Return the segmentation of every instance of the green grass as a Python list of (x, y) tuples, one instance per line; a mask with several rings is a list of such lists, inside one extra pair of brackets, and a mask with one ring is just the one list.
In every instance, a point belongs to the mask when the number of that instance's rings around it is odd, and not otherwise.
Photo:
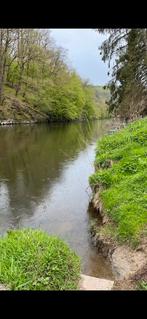
[[(104, 136), (97, 144), (95, 164), (98, 169), (96, 171), (89, 179), (92, 187), (97, 186), (101, 187), (100, 197), (102, 201), (105, 211), (116, 225), (115, 229), (117, 237), (120, 241), (128, 241), (134, 243), (139, 243), (141, 234), (146, 231), (147, 219), (147, 118), (136, 121), (130, 124), (125, 128), (111, 135)], [(109, 164), (113, 161), (113, 165)]]
[(77, 286), (80, 274), (80, 261), (78, 256), (61, 240), (56, 237), (49, 236), (45, 233), (39, 230), (24, 229), (26, 230), (13, 230), (8, 232), (5, 236), (0, 238), (0, 283), (4, 284), (10, 287), (11, 290), (70, 290), (77, 289)]
[(139, 283), (138, 287), (139, 285), (139, 290), (147, 290), (147, 282), (143, 281), (139, 282)]

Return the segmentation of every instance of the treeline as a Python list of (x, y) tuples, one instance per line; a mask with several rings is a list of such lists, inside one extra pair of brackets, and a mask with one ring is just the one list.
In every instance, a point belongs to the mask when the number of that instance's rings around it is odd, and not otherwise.
[(109, 89), (105, 88), (104, 90), (103, 86), (98, 86), (90, 85), (90, 88), (93, 93), (95, 105), (95, 113), (97, 118), (109, 118), (110, 116), (109, 112), (108, 114), (108, 110), (107, 101), (109, 100), (110, 94)]
[(13, 95), (19, 102), (24, 102), (47, 115), (49, 120), (64, 120), (89, 119), (95, 117), (95, 105), (92, 91), (85, 81), (85, 84), (74, 70), (70, 69), (66, 62), (66, 54), (63, 48), (57, 48), (50, 34), (49, 30), (31, 29), (0, 29), (0, 106), (1, 110), (6, 106), (7, 96)]
[(107, 39), (103, 42), (100, 48), (103, 62), (107, 61), (110, 68), (110, 62), (116, 60), (112, 68), (111, 79), (107, 86), (110, 90), (111, 96), (108, 102), (109, 110), (111, 112), (127, 119), (133, 119), (147, 114), (147, 29), (98, 29), (97, 31), (104, 34), (108, 35)]

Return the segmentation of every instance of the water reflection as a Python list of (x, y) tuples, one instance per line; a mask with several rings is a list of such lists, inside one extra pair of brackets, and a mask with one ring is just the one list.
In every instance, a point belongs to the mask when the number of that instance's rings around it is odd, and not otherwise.
[(89, 217), (87, 210), (89, 199), (91, 192), (88, 183), (88, 177), (92, 173), (93, 169), (94, 152), (96, 139), (102, 136), (109, 130), (112, 125), (110, 121), (97, 121), (89, 124), (85, 123), (61, 124), (7, 127), (0, 127), (0, 234), (4, 233), (7, 229), (12, 228), (32, 227), (44, 229), (50, 234), (55, 234), (66, 240), (75, 251), (81, 256), (82, 260), (83, 269), (86, 273), (100, 276), (111, 277), (110, 267), (105, 263), (91, 246), (88, 233)]

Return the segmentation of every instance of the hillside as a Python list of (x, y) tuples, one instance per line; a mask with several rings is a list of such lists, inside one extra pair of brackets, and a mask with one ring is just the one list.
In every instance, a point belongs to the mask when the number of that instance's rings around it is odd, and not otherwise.
[(63, 48), (59, 48), (53, 43), (49, 33), (44, 30), (36, 29), (0, 29), (0, 41), (1, 45), (0, 52), (0, 116), (1, 121), (8, 119), (13, 119), (21, 121), (25, 119), (38, 121), (38, 113), (40, 121), (40, 117), (46, 118), (50, 121), (62, 121), (85, 120), (94, 118), (95, 114), (94, 110), (95, 106), (91, 91), (76, 72), (67, 65), (66, 60), (66, 55)]
[[(44, 104), (44, 99), (40, 100), (40, 105), (36, 105), (35, 101), (36, 97), (36, 93), (32, 87), (29, 88), (28, 94), (24, 98), (20, 92), (16, 97), (15, 93), (15, 89), (9, 86), (10, 85), (5, 85), (5, 96), (4, 100), (3, 105), (0, 105), (0, 121), (8, 120), (9, 119), (20, 122), (23, 121), (37, 121), (37, 122), (49, 120), (49, 113), (46, 111), (50, 108), (44, 107), (43, 102)], [(109, 90), (104, 90), (102, 86), (94, 86), (90, 85), (88, 88), (90, 96), (92, 103), (92, 108), (94, 109), (94, 113), (92, 114), (92, 118), (104, 118), (108, 116), (107, 109), (106, 101), (109, 96)], [(50, 99), (50, 93), (48, 93), (48, 99)]]
[(110, 95), (109, 91), (108, 89), (104, 89), (103, 86), (95, 86), (90, 85), (90, 87), (92, 91), (94, 96), (94, 100), (96, 116), (101, 118), (108, 117), (108, 114), (106, 101), (109, 99)]

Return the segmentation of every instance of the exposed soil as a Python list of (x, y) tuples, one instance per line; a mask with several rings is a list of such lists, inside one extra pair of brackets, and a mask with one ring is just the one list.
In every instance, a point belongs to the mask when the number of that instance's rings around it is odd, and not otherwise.
[(139, 283), (141, 280), (147, 281), (147, 237), (142, 237), (140, 244), (136, 249), (134, 249), (127, 245), (120, 245), (110, 236), (102, 231), (105, 225), (111, 223), (107, 217), (104, 212), (102, 205), (99, 199), (99, 190), (97, 190), (93, 198), (91, 203), (98, 215), (100, 215), (102, 220), (101, 225), (96, 225), (91, 228), (91, 236), (93, 244), (97, 247), (98, 251), (102, 253), (104, 257), (108, 258), (111, 261), (112, 269), (116, 278), (113, 289), (116, 290), (134, 290), (138, 289)]
[(2, 106), (0, 106), (0, 125), (8, 125), (17, 124), (22, 122), (25, 121), (29, 123), (30, 122), (38, 122), (47, 120), (47, 115), (40, 111), (36, 108), (31, 106), (17, 98), (8, 96), (6, 98), (5, 96), (4, 105)]

